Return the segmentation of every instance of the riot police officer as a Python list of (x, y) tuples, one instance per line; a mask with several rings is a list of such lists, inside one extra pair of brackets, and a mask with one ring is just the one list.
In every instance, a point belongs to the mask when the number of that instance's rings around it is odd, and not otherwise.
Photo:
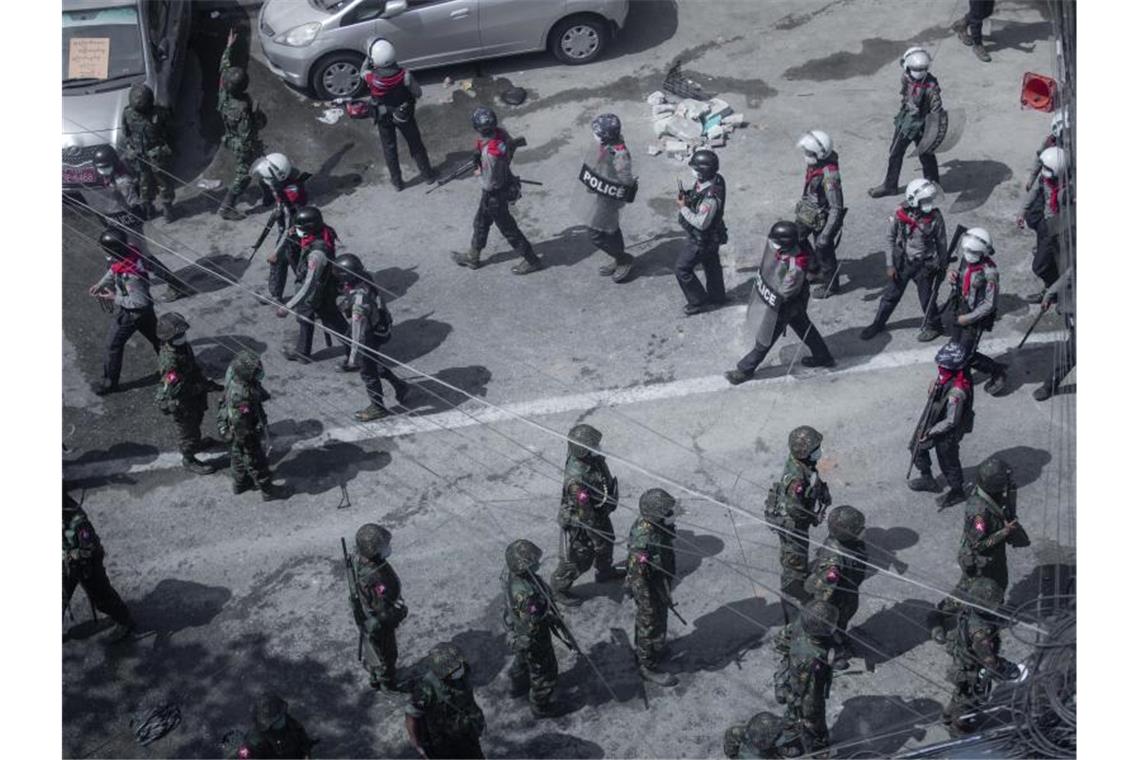
[(380, 419), (391, 414), (384, 405), (381, 377), (392, 383), (397, 403), (403, 404), (410, 387), (379, 360), (378, 351), (390, 339), (392, 332), (392, 318), (376, 285), (358, 257), (352, 254), (341, 254), (333, 263), (333, 272), (343, 296), (338, 299), (338, 306), (351, 327), (351, 341), (348, 358), (339, 368), (347, 373), (359, 369), (369, 400), (369, 406), (355, 414), (356, 419), (364, 422)]
[[(632, 200), (636, 192), (636, 180), (632, 172), (632, 158), (622, 135), (622, 125), (618, 115), (610, 113), (596, 115), (590, 125), (597, 145), (592, 147), (582, 167), (596, 180), (592, 183), (584, 173), (578, 174), (588, 203), (588, 211), (585, 221), (592, 244), (614, 260), (599, 268), (599, 274), (610, 277), (617, 283), (626, 282), (632, 274), (634, 259), (625, 249), (624, 239), (620, 226), (620, 214), (623, 207)], [(597, 184), (598, 180), (607, 184), (605, 191)]]
[[(681, 192), (676, 202), (679, 211), (678, 221), (689, 237), (675, 265), (675, 276), (686, 298), (685, 315), (694, 315), (723, 304), (726, 299), (722, 266), (719, 255), (719, 247), (727, 241), (727, 231), (724, 221), (727, 191), (724, 178), (719, 174), (719, 158), (713, 150), (703, 149), (695, 152), (688, 163), (697, 182), (690, 190)], [(702, 286), (694, 271), (698, 265), (704, 269), (707, 289)]]
[(804, 358), (800, 362), (807, 367), (830, 367), (836, 364), (825, 342), (807, 315), (808, 292), (805, 287), (805, 280), (810, 254), (800, 237), (795, 222), (778, 220), (769, 231), (768, 243), (754, 286), (747, 319), (750, 326), (755, 325), (755, 347), (724, 376), (734, 385), (750, 379), (777, 340), (789, 325), (799, 338), (806, 343), (812, 355)]
[(945, 309), (943, 329), (948, 332), (952, 340), (963, 345), (971, 367), (990, 376), (982, 388), (991, 395), (999, 395), (1006, 385), (1006, 367), (978, 350), (982, 334), (992, 330), (996, 320), (998, 299), (1000, 293), (998, 268), (993, 258), (994, 250), (990, 234), (984, 228), (977, 227), (966, 230), (959, 245), (963, 255), (958, 269), (947, 272), (947, 280), (951, 285), (950, 308)]
[[(802, 196), (795, 209), (796, 221), (802, 238), (812, 251), (808, 280), (817, 283), (811, 294), (816, 298), (825, 298), (838, 290), (838, 263), (836, 259), (836, 250), (842, 234), (842, 224), (847, 211), (844, 204), (838, 157), (829, 134), (817, 129), (804, 134), (796, 144), (803, 153), (806, 166)], [(808, 242), (814, 236), (814, 244)]]
[(934, 135), (927, 135), (927, 130), (937, 128), (937, 121), (944, 116), (940, 86), (936, 78), (929, 72), (931, 57), (927, 51), (920, 47), (910, 47), (899, 60), (902, 68), (900, 93), (901, 107), (894, 120), (894, 133), (890, 146), (886, 176), (882, 184), (868, 191), (872, 199), (900, 193), (898, 182), (906, 149), (912, 141), (916, 144), (924, 178), (935, 183), (939, 183), (939, 169), (937, 159), (932, 151), (937, 145)]
[(385, 39), (374, 39), (367, 45), (369, 70), (363, 76), (371, 98), (382, 151), (393, 187), (399, 192), (405, 187), (398, 156), (396, 137), (397, 129), (402, 134), (422, 177), (429, 183), (435, 182), (437, 174), (432, 167), (415, 118), (415, 104), (422, 94), (422, 90), (410, 71), (398, 65), (395, 48)]
[(269, 270), (267, 293), (273, 301), (283, 302), (283, 293), (289, 270), (299, 257), (297, 237), (286, 234), (293, 229), (298, 211), (306, 207), (308, 202), (306, 183), (310, 177), (309, 173), (298, 170), (283, 153), (272, 153), (254, 161), (251, 167), (251, 175), (257, 178), (264, 205), (274, 207), (255, 243), (250, 247), (250, 259), (276, 225), (279, 231), (279, 243), (268, 256)]

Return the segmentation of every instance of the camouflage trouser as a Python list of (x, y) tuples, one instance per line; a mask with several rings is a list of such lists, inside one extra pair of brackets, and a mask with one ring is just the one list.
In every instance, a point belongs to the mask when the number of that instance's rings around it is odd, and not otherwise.
[(744, 739), (747, 725), (735, 725), (726, 729), (723, 740), (723, 750), (726, 757), (734, 760), (740, 756), (741, 745)]
[(161, 198), (164, 203), (173, 203), (177, 182), (169, 171), (168, 161), (163, 157), (139, 158), (132, 162), (132, 168), (138, 178), (139, 186), (139, 195), (146, 202), (153, 202), (158, 195), (161, 187)]
[(364, 667), (370, 672), (370, 678), (374, 686), (383, 683), (394, 683), (396, 679), (398, 651), (395, 626), (381, 626), (370, 634), (366, 634), (363, 647), (364, 661)]
[(516, 646), (513, 661), (509, 669), (508, 674), (514, 688), (522, 689), (529, 682), (529, 701), (532, 706), (539, 707), (547, 705), (551, 700), (557, 682), (558, 666), (549, 630), (545, 630), (530, 641), (529, 646)]
[[(945, 631), (953, 625), (959, 611), (963, 609), (963, 605), (955, 599), (950, 597), (945, 597), (938, 603), (937, 607), (928, 614), (927, 621), (927, 628), (941, 628)], [(969, 592), (968, 587), (971, 578), (963, 573), (951, 594), (959, 599), (966, 598)]]
[(234, 482), (238, 484), (248, 483), (252, 479), (261, 490), (270, 485), (272, 478), (267, 459), (260, 438), (253, 436), (249, 436), (243, 439), (234, 438), (230, 444), (230, 462), (231, 472)]
[(981, 678), (979, 669), (968, 664), (963, 666), (956, 662), (950, 669), (949, 678), (954, 684), (955, 690), (950, 702), (943, 712), (943, 718), (947, 723), (951, 723), (953, 728), (959, 731), (967, 730), (968, 726), (959, 721), (963, 716), (974, 711), (985, 701), (987, 694), (986, 681)]
[(652, 666), (657, 663), (664, 649), (667, 634), (668, 608), (647, 589), (643, 590), (635, 587), (633, 595), (636, 606), (635, 621), (635, 650), (638, 664)]
[(551, 578), (551, 586), (554, 591), (561, 592), (567, 591), (578, 577), (587, 571), (592, 564), (598, 572), (612, 567), (614, 532), (609, 515), (597, 519), (590, 529), (576, 528), (564, 531), (566, 550)]
[(813, 701), (800, 706), (789, 704), (785, 714), (785, 728), (778, 743), (783, 753), (792, 754), (789, 750), (799, 749), (800, 754), (810, 754), (815, 757), (826, 757), (820, 753), (828, 747), (830, 742), (828, 728), (826, 722), (826, 703)]
[(832, 597), (829, 602), (838, 608), (839, 614), (833, 639), (835, 643), (836, 656), (842, 655), (851, 656), (851, 650), (850, 639), (846, 633), (850, 620), (858, 610), (859, 602), (859, 597), (857, 593), (838, 591)]
[(201, 424), (207, 407), (206, 395), (197, 398), (188, 400), (179, 405), (178, 410), (172, 414), (177, 430), (179, 450), (184, 457), (191, 456), (201, 448)]
[(241, 145), (239, 149), (231, 149), (235, 162), (235, 175), (228, 189), (232, 194), (240, 196), (248, 186), (251, 180), (249, 173), (252, 163), (264, 153), (261, 143), (255, 141)]

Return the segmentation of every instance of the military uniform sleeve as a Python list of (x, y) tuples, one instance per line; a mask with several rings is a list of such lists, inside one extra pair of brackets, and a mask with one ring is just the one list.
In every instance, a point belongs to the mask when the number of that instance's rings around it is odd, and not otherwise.
[(114, 274), (109, 268), (95, 285), (96, 289), (103, 289), (108, 287), (113, 283)]
[(926, 90), (927, 96), (927, 113), (936, 113), (943, 110), (943, 106), (940, 87), (939, 83), (935, 79)]
[(840, 218), (840, 213), (844, 206), (844, 201), (839, 171), (828, 166), (823, 169), (822, 187), (830, 209), (827, 222), (820, 236), (833, 242), (838, 229)]
[(122, 308), (131, 309), (142, 309), (152, 305), (148, 280), (143, 277), (133, 276), (125, 278), (126, 295), (118, 295), (117, 302)]
[(411, 691), (405, 710), (405, 714), (414, 718), (422, 718), (426, 713), (434, 704), (434, 691), (421, 679)]
[(958, 388), (951, 388), (948, 394), (945, 413), (941, 421), (929, 428), (927, 436), (937, 436), (954, 429), (960, 423), (966, 401), (966, 393)]
[(719, 201), (714, 197), (710, 196), (706, 196), (702, 201), (696, 211), (694, 211), (686, 207), (681, 207), (680, 212), (681, 216), (691, 225), (700, 230), (704, 230), (708, 228), (716, 214), (719, 207)]
[[(1033, 185), (1031, 189), (1024, 198), (1022, 205), (1022, 215), (1029, 213), (1034, 204), (1042, 202), (1044, 191), (1040, 178)], [(1038, 161), (1038, 172), (1040, 167), (1040, 161)]]
[(943, 218), (941, 212), (936, 209), (934, 227), (932, 231), (934, 242), (937, 266), (941, 269), (945, 269), (948, 265), (949, 259), (949, 252), (947, 248), (947, 235), (945, 223)]
[(995, 267), (986, 271), (985, 289), (982, 299), (974, 309), (964, 315), (967, 324), (972, 324), (985, 318), (993, 312), (999, 295), (998, 272)]

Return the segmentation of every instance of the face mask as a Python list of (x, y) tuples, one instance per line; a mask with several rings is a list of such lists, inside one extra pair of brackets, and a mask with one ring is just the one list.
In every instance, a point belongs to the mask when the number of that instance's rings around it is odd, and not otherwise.
[(810, 153), (804, 153), (804, 160), (806, 164), (810, 165), (815, 163), (817, 159), (815, 155)]
[(925, 69), (920, 70), (914, 69), (908, 69), (908, 74), (913, 80), (917, 81), (921, 81), (926, 78), (927, 72)]
[(818, 463), (821, 458), (821, 449), (817, 448), (809, 455), (809, 460), (813, 463)]
[(184, 335), (173, 338), (170, 342), (173, 346), (181, 346), (186, 344), (186, 339)]
[(675, 525), (675, 515), (669, 514), (661, 519), (661, 523), (665, 526), (671, 528)]
[(378, 555), (381, 560), (386, 560), (391, 554), (391, 546), (381, 549)]
[(1054, 179), (1056, 175), (1050, 167), (1043, 166), (1041, 172), (1042, 176), (1047, 179)]
[(102, 176), (107, 177), (111, 176), (113, 173), (113, 167), (105, 167), (101, 166), (96, 168), (97, 172)]
[(107, 256), (105, 257), (106, 261), (109, 265), (114, 263), (115, 258), (111, 256)]
[(972, 264), (979, 262), (983, 255), (979, 252), (973, 251), (967, 249), (963, 251), (964, 258), (967, 262)]
[(932, 212), (934, 208), (934, 201), (926, 200), (921, 202), (920, 203), (920, 208), (922, 212), (928, 214)]
[(700, 181), (700, 176), (698, 171), (694, 168), (692, 168), (691, 171), (692, 177), (699, 181)]

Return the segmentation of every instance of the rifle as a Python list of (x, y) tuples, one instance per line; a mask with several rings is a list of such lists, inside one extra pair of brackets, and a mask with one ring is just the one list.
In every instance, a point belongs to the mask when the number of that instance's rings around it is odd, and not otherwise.
[(551, 625), (551, 633), (570, 649), (579, 654), (584, 654), (557, 607), (544, 582), (533, 573), (528, 573), (533, 584), (539, 589), (546, 601), (549, 610), (554, 619)]
[[(434, 185), (427, 189), (425, 195), (430, 193), (456, 179), (472, 170), (479, 164), (479, 158), (472, 158), (443, 178), (437, 181)], [(517, 148), (526, 146), (527, 142), (525, 137), (517, 137), (508, 141), (508, 147), (512, 155)], [(533, 181), (523, 180), (518, 181), (530, 184), (542, 184)]]
[(683, 618), (677, 609), (668, 592), (662, 589), (663, 590), (657, 592), (660, 601), (664, 603), (683, 625), (688, 625), (687, 621)]
[(822, 522), (827, 510), (832, 505), (832, 500), (829, 488), (826, 482), (822, 481), (817, 470), (814, 475), (814, 479), (810, 489), (814, 502), (814, 506), (813, 513), (815, 516), (817, 526)]
[(906, 476), (908, 481), (917, 459), (918, 454), (921, 449), (920, 442), (925, 435), (932, 422), (931, 418), (937, 395), (936, 389), (932, 389), (914, 430), (909, 447), (912, 453)]
[(341, 537), (342, 552), (348, 579), (350, 583), (350, 598), (353, 609), (353, 614), (358, 630), (358, 641), (357, 658), (359, 662), (363, 659), (363, 651), (364, 633), (363, 629), (364, 615), (358, 592), (358, 584), (355, 569), (348, 553), (345, 539)]
[(957, 261), (957, 256), (952, 255), (956, 249), (966, 229), (962, 224), (958, 224), (948, 247), (949, 256), (946, 266), (939, 269), (924, 315), (923, 321), (920, 327), (920, 332), (924, 331), (932, 314), (935, 310), (940, 314), (944, 311), (937, 308), (938, 293), (942, 281), (945, 277), (950, 264)]
[[(251, 248), (250, 261), (267, 237), (272, 226), (277, 223), (282, 217), (283, 212), (279, 204), (275, 211), (270, 215), (257, 239)], [(283, 225), (279, 230), (275, 245), (275, 249), (279, 249), (284, 232)]]
[(1042, 318), (1046, 314), (1048, 310), (1047, 306), (1043, 306), (1021, 339), (1015, 350), (1020, 350), (1035, 329)]

